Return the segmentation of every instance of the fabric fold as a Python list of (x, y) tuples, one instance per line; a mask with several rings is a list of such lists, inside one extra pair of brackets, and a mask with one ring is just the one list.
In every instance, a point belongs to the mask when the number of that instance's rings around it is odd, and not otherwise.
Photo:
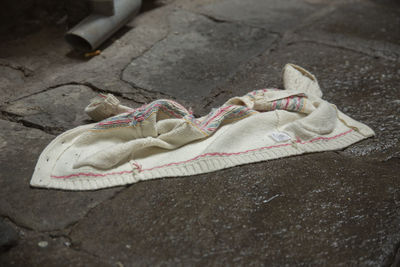
[(187, 109), (175, 101), (162, 99), (135, 109), (120, 105), (119, 101), (112, 95), (102, 95), (92, 101), (85, 110), (95, 120), (99, 122), (73, 129), (57, 137), (41, 154), (31, 181), (32, 186), (73, 190), (90, 190), (132, 183), (142, 180), (174, 176), (184, 176), (213, 171), (237, 165), (312, 152), (340, 149), (375, 134), (368, 126), (350, 118), (337, 110), (336, 106), (322, 99), (322, 92), (315, 77), (310, 73), (297, 65), (287, 64), (283, 71), (284, 89), (270, 88), (252, 91), (243, 96), (231, 98), (220, 107), (213, 110), (205, 116), (197, 118)]

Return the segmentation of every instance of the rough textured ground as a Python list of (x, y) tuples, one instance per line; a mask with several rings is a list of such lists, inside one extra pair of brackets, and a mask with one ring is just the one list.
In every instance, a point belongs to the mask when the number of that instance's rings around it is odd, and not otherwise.
[[(147, 1), (144, 11), (101, 47), (101, 55), (87, 59), (69, 49), (62, 39), (68, 19), (54, 24), (38, 24), (28, 33), (16, 30), (17, 35), (1, 36), (0, 48), (0, 266), (106, 266), (257, 265), (400, 266), (400, 1), (258, 0), (169, 0), (165, 1)], [(348, 115), (369, 125), (376, 131), (376, 136), (340, 151), (310, 154), (242, 166), (207, 174), (142, 182), (129, 186), (91, 192), (71, 192), (30, 188), (29, 180), (41, 150), (60, 132), (88, 122), (83, 110), (89, 99), (100, 92), (113, 92), (126, 104), (134, 107), (162, 97), (174, 99), (193, 108), (196, 115), (203, 115), (232, 96), (267, 87), (281, 87), (280, 71), (287, 62), (299, 64), (314, 73), (319, 80), (326, 99), (335, 104)]]

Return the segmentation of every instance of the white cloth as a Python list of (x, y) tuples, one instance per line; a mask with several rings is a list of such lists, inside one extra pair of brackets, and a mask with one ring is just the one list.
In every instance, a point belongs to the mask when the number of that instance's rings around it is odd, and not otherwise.
[(374, 135), (373, 131), (367, 126), (352, 119), (341, 112), (333, 105), (322, 99), (322, 93), (314, 76), (300, 67), (292, 64), (286, 64), (283, 73), (284, 90), (274, 89), (262, 89), (251, 92), (241, 97), (232, 98), (219, 108), (213, 110), (206, 116), (195, 119), (190, 111), (172, 100), (158, 100), (136, 109), (124, 108), (113, 95), (103, 95), (91, 102), (85, 111), (94, 119), (103, 121), (78, 127), (62, 134), (52, 141), (40, 156), (31, 181), (32, 186), (73, 190), (90, 190), (134, 183), (138, 181), (164, 177), (185, 176), (208, 172), (243, 164), (312, 152), (341, 149), (361, 140)]

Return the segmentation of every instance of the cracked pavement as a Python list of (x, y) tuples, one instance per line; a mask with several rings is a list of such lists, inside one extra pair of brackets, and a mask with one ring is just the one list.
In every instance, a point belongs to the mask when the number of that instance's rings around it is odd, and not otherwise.
[[(400, 116), (400, 2), (395, 0), (378, 1), (366, 0), (248, 0), (166, 0), (139, 15), (101, 47), (102, 53), (88, 60), (72, 51), (63, 41), (65, 25), (46, 26), (20, 38), (12, 38), (0, 43), (0, 197), (0, 266), (108, 266), (255, 265), (400, 266)], [(326, 99), (350, 116), (374, 128), (376, 136), (353, 145), (341, 151), (316, 153), (245, 165), (207, 174), (186, 177), (151, 180), (127, 186), (87, 192), (72, 192), (31, 188), (29, 183), (36, 161), (42, 150), (57, 134), (90, 121), (83, 111), (90, 98), (101, 92), (114, 93), (125, 105), (136, 107), (160, 98), (170, 98), (192, 108), (196, 116), (204, 115), (231, 97), (265, 87), (281, 87), (281, 68), (288, 62), (297, 64), (311, 71), (319, 81)]]

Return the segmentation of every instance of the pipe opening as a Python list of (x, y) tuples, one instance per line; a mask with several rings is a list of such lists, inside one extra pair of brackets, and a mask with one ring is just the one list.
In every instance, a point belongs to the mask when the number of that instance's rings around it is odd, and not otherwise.
[(71, 33), (67, 33), (65, 36), (65, 39), (74, 49), (86, 52), (90, 51), (94, 50), (93, 49), (90, 43), (86, 40), (80, 36)]

